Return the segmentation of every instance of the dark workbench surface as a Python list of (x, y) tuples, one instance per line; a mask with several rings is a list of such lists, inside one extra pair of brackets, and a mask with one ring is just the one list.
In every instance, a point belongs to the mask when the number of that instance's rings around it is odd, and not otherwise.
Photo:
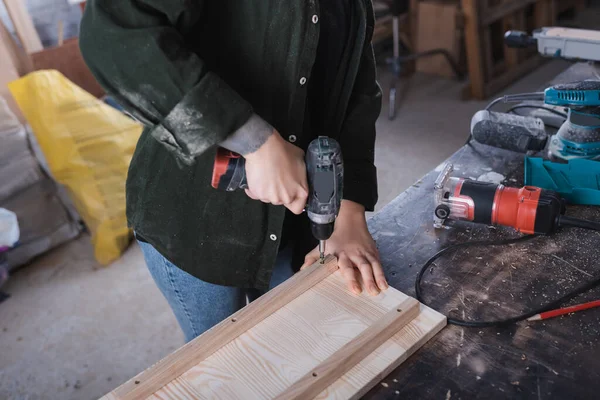
[[(600, 308), (564, 317), (530, 323), (522, 322), (507, 328), (463, 328), (450, 325), (369, 392), (365, 398), (440, 399), (466, 399), (477, 398), (494, 399), (517, 398), (589, 399), (600, 398)], [(600, 233), (578, 229), (566, 229), (551, 237), (540, 237), (519, 245), (464, 249), (443, 257), (424, 276), (422, 287), (425, 299), (433, 308), (447, 315), (474, 320), (495, 319), (517, 315), (553, 300), (600, 273)], [(414, 297), (415, 277), (424, 262), (439, 250), (451, 244), (469, 240), (498, 239), (516, 236), (512, 231), (465, 223), (454, 224), (450, 229), (435, 230), (432, 225), (433, 211), (433, 184), (439, 172), (431, 171), (372, 218), (369, 227), (377, 243), (390, 285)], [(476, 144), (464, 146), (449, 159), (455, 166), (454, 175), (475, 179), (484, 174), (502, 174), (506, 186), (523, 186), (523, 155)], [(550, 83), (564, 82), (595, 78), (595, 68), (587, 64), (575, 64)], [(566, 214), (583, 218), (600, 220), (600, 208), (571, 206)], [(596, 289), (575, 299), (574, 304), (600, 298), (600, 290)]]

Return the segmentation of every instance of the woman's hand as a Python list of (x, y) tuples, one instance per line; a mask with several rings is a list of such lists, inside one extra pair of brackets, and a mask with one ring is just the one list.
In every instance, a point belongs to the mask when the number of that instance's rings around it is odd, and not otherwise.
[[(357, 294), (363, 292), (356, 273), (360, 273), (364, 287), (369, 294), (376, 295), (388, 287), (379, 258), (378, 251), (376, 245), (369, 232), (367, 227), (364, 207), (351, 201), (343, 200), (338, 217), (335, 224), (335, 231), (327, 242), (327, 252), (337, 257), (340, 270), (347, 283), (349, 290)], [(306, 256), (302, 269), (319, 261), (319, 251), (318, 246)]]
[(283, 205), (295, 214), (300, 214), (305, 207), (308, 195), (308, 187), (304, 157), (304, 151), (282, 139), (279, 133), (274, 131), (265, 143), (255, 152), (245, 155), (246, 161), (245, 167), (248, 184), (247, 194), (250, 198), (275, 205)]

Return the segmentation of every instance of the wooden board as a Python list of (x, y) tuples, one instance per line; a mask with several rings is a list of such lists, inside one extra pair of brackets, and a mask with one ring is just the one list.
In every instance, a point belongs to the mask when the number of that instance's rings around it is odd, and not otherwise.
[(31, 71), (31, 61), (25, 53), (16, 44), (13, 40), (10, 34), (2, 22), (0, 22), (0, 96), (6, 100), (10, 108), (17, 117), (21, 123), (26, 121), (8, 89), (8, 83), (17, 79), (21, 76)]
[[(460, 37), (457, 24), (458, 3), (453, 1), (433, 1), (423, 1), (418, 3), (418, 19), (416, 39), (417, 48), (417, 52), (421, 52), (440, 48), (448, 50), (455, 60), (458, 60), (460, 56)], [(417, 60), (416, 69), (421, 72), (454, 78), (455, 74), (444, 55), (437, 55)]]
[[(298, 274), (214, 328), (107, 395), (104, 400), (132, 398), (173, 399), (273, 399), (307, 375), (317, 371), (320, 377), (323, 362), (346, 354), (341, 348), (351, 348), (354, 341), (379, 329), (393, 335), (346, 372), (338, 370), (339, 374), (330, 386), (325, 388), (316, 398), (325, 399), (359, 398), (445, 326), (445, 316), (417, 303), (418, 311), (400, 325), (405, 326), (395, 333), (380, 327), (382, 318), (400, 307), (405, 308), (415, 300), (392, 288), (375, 297), (364, 294), (358, 296), (348, 292), (339, 272), (331, 273), (338, 268), (334, 259), (329, 259), (325, 267), (316, 264)], [(245, 332), (226, 333), (239, 322), (251, 325)], [(294, 287), (300, 287), (299, 293), (290, 293)], [(213, 335), (208, 345), (205, 338)], [(307, 272), (312, 281), (307, 281)]]
[(23, 47), (27, 53), (31, 53), (43, 50), (43, 46), (34, 25), (31, 17), (27, 10), (24, 0), (4, 0), (4, 3), (14, 27), (17, 35)]

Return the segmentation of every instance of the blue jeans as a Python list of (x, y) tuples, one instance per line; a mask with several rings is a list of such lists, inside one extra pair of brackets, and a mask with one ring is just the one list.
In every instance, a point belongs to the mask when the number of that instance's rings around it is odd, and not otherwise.
[[(240, 309), (247, 304), (247, 291), (243, 289), (212, 284), (203, 281), (183, 271), (166, 259), (150, 244), (138, 241), (143, 253), (148, 268), (155, 282), (172, 309), (185, 336), (186, 341), (190, 341)], [(279, 252), (271, 280), (270, 289), (278, 285), (293, 275), (293, 270), (291, 264), (291, 245)]]

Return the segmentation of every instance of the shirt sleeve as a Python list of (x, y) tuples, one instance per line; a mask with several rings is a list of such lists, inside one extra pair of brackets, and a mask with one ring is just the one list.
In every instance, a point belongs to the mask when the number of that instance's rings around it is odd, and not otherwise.
[(367, 211), (373, 211), (378, 199), (377, 174), (374, 162), (375, 154), (375, 143), (376, 133), (375, 124), (381, 110), (382, 100), (381, 88), (376, 80), (376, 67), (374, 54), (369, 35), (361, 60), (357, 76), (344, 122), (342, 126), (342, 134), (340, 140), (344, 162), (344, 189), (343, 198), (363, 205)]
[(126, 109), (148, 127), (152, 136), (161, 143), (185, 165), (192, 165), (196, 157), (211, 147), (222, 142), (231, 134), (245, 125), (253, 114), (252, 106), (215, 73), (207, 69), (206, 65), (199, 56), (186, 47), (184, 37), (202, 17), (203, 0), (92, 0), (87, 2), (80, 33), (80, 47), (85, 61), (101, 85)]

